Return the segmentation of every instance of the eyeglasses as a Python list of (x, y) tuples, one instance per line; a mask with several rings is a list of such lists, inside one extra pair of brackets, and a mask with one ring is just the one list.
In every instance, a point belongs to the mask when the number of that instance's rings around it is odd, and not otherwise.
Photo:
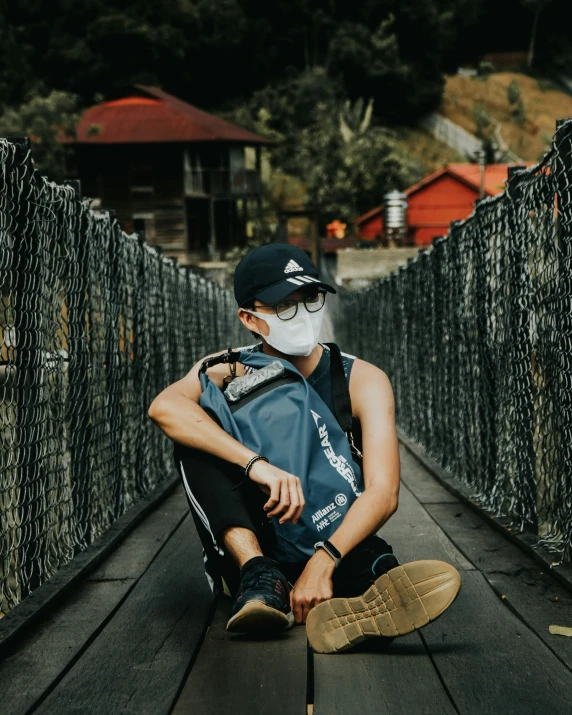
[(318, 312), (325, 304), (326, 291), (318, 291), (317, 293), (305, 296), (302, 300), (292, 299), (285, 300), (275, 304), (260, 306), (255, 306), (255, 310), (259, 308), (274, 308), (277, 316), (282, 320), (286, 321), (294, 318), (297, 313), (299, 303), (303, 302), (306, 308), (310, 312)]

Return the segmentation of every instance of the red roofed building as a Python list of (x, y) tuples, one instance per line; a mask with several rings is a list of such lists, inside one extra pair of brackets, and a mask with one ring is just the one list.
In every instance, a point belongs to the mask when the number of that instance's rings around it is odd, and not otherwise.
[(246, 219), (249, 207), (261, 207), (260, 165), (261, 146), (270, 143), (265, 139), (191, 105), (157, 88), (139, 85), (129, 97), (100, 103), (84, 112), (76, 129), (76, 138), (61, 140), (74, 145), (74, 160), (69, 177), (81, 179), (83, 195), (100, 199), (102, 208), (113, 208), (125, 231), (144, 230), (147, 243), (161, 246), (168, 255), (174, 255), (184, 262), (219, 258), (222, 252), (244, 242)]
[[(430, 244), (434, 237), (445, 235), (452, 221), (465, 219), (472, 213), (475, 201), (480, 195), (481, 174), (479, 164), (469, 164), (453, 163), (445, 166), (404, 191), (408, 204), (408, 244), (421, 246)], [(383, 234), (383, 206), (378, 206), (355, 220), (361, 238), (372, 240), (381, 238)], [(485, 166), (484, 179), (484, 196), (493, 196), (503, 191), (508, 174), (508, 164), (495, 164)]]

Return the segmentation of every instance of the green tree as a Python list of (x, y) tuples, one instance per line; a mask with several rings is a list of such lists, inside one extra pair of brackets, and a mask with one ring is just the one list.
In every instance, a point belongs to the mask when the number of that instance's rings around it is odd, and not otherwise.
[(470, 16), (468, 0), (368, 0), (358, 4), (340, 0), (218, 0), (90, 0), (25, 0), (4, 5), (0, 19), (0, 87), (3, 101), (11, 106), (24, 100), (27, 92), (39, 93), (59, 89), (77, 94), (87, 106), (98, 92), (110, 99), (129, 90), (136, 83), (156, 84), (206, 109), (220, 110), (247, 101), (254, 92), (292, 80), (322, 66), (342, 94), (351, 98), (374, 96), (376, 111), (384, 121), (415, 120), (417, 114), (438, 104), (442, 86), (441, 73), (445, 54), (454, 44), (455, 30)]
[(511, 109), (511, 113), (515, 122), (520, 126), (524, 126), (526, 119), (526, 115), (521, 95), (520, 84), (514, 79), (507, 88), (507, 99)]
[(531, 68), (534, 63), (539, 21), (541, 14), (552, 1), (553, 0), (521, 0), (524, 7), (533, 12), (533, 17), (528, 50), (527, 61), (528, 67)]
[(376, 104), (378, 117), (389, 123), (412, 123), (421, 113), (436, 108), (440, 101), (443, 85), (441, 74), (416, 65), (403, 57), (395, 26), (395, 17), (391, 14), (372, 31), (363, 23), (345, 23), (338, 28), (329, 45), (328, 72), (339, 78), (348, 96), (354, 99), (360, 96), (372, 96)]
[(496, 138), (496, 126), (494, 121), (482, 104), (475, 102), (472, 108), (472, 118), (476, 128), (475, 134), (481, 141), (482, 150), (484, 153), (484, 160), (485, 164), (494, 164), (497, 160), (498, 144)]
[(335, 112), (345, 96), (323, 67), (316, 67), (295, 75), (290, 79), (273, 83), (254, 93), (248, 101), (223, 114), (225, 118), (262, 135), (276, 142), (271, 153), (272, 166), (281, 169), (296, 150), (300, 131), (315, 122), (316, 105), (331, 107)]
[(74, 136), (75, 130), (79, 117), (77, 111), (77, 97), (69, 93), (58, 91), (52, 91), (46, 96), (36, 96), (13, 108), (7, 108), (0, 116), (0, 136), (26, 136), (30, 138), (36, 168), (53, 180), (60, 181), (65, 178), (65, 166), (66, 148), (58, 141), (58, 137), (67, 136)]
[(333, 112), (331, 106), (323, 105), (316, 107), (314, 123), (300, 132), (298, 146), (291, 160), (291, 170), (299, 172), (307, 186), (307, 203), (320, 205), (325, 221), (337, 218), (350, 222), (361, 212), (380, 202), (383, 193), (394, 188), (404, 188), (421, 177), (421, 167), (409, 159), (400, 148), (395, 134), (372, 122), (372, 100), (365, 106), (359, 101), (353, 106), (347, 102)]

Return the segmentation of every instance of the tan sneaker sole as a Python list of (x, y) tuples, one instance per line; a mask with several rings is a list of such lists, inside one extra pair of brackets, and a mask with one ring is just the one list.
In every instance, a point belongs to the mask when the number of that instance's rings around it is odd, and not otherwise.
[(227, 631), (236, 632), (260, 632), (282, 630), (290, 627), (294, 625), (294, 616), (292, 612), (286, 614), (274, 608), (268, 606), (260, 601), (252, 600), (245, 604), (242, 609), (229, 620), (226, 627)]
[(319, 653), (332, 653), (345, 651), (367, 638), (379, 636), (394, 637), (407, 634), (434, 620), (448, 608), (456, 597), (461, 587), (460, 573), (448, 563), (436, 560), (421, 560), (411, 562), (395, 567), (379, 577), (375, 582), (362, 596), (351, 598), (335, 598), (322, 602), (310, 610), (306, 620), (307, 635), (313, 650)]

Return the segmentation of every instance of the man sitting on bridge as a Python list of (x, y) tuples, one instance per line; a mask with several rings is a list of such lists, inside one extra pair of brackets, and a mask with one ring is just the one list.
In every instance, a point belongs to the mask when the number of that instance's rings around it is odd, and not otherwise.
[[(158, 394), (149, 410), (149, 417), (175, 442), (175, 459), (203, 547), (206, 574), (212, 589), (220, 589), (233, 598), (232, 616), (226, 626), (229, 631), (271, 630), (306, 623), (310, 643), (319, 652), (340, 652), (373, 635), (391, 640), (435, 620), (452, 602), (460, 589), (461, 579), (455, 568), (441, 561), (417, 561), (400, 565), (390, 545), (376, 533), (398, 508), (400, 465), (392, 389), (386, 374), (377, 367), (354, 356), (342, 353), (353, 413), (362, 427), (363, 491), (328, 538), (304, 563), (288, 563), (272, 558), (276, 535), (270, 517), (297, 525), (306, 502), (299, 477), (275, 466), (229, 435), (200, 407), (201, 387), (198, 371), (205, 357), (196, 363), (185, 377)], [(336, 290), (319, 279), (317, 268), (302, 250), (287, 244), (266, 244), (250, 251), (237, 266), (234, 280), (239, 319), (261, 342), (237, 350), (263, 353), (290, 361), (334, 413), (329, 348), (318, 342), (326, 294)], [(222, 390), (229, 372), (228, 364), (218, 364), (206, 370), (209, 379)], [(253, 368), (236, 363), (236, 377), (249, 373)]]

